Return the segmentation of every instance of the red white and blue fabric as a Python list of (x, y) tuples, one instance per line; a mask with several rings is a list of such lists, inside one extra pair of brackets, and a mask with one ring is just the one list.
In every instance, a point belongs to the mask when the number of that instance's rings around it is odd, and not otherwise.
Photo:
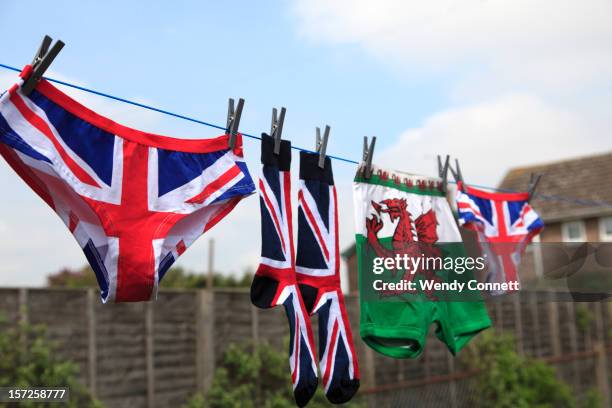
[(264, 134), (262, 138), (262, 152), (263, 174), (259, 181), (262, 245), (261, 260), (251, 287), (251, 299), (253, 304), (261, 308), (269, 308), (284, 305), (289, 323), (290, 339), (289, 358), (294, 395), (297, 405), (301, 407), (306, 405), (316, 391), (318, 381), (314, 341), (310, 319), (296, 281), (291, 198), (291, 177), (290, 173), (291, 151), (290, 141), (281, 141), (280, 154), (274, 154), (274, 139)]
[[(521, 256), (525, 248), (544, 227), (544, 223), (528, 202), (529, 198), (528, 193), (492, 193), (469, 187), (459, 182), (456, 197), (459, 221), (460, 225), (478, 232), (480, 245), (487, 257), (489, 270), (486, 281), (495, 283), (518, 282), (519, 278), (517, 272)], [(492, 294), (502, 294), (506, 291), (496, 291)]]
[(319, 367), (327, 399), (334, 403), (344, 403), (350, 400), (359, 388), (359, 372), (352, 334), (340, 282), (340, 266), (337, 192), (334, 184), (330, 158), (326, 158), (323, 169), (318, 166), (319, 154), (300, 152), (300, 176), (298, 196), (298, 237), (296, 267), (297, 277), (301, 293), (307, 308), (311, 315), (318, 314), (319, 340)]
[(212, 139), (198, 140), (176, 139), (143, 132), (120, 125), (84, 107), (43, 79), (29, 96), (24, 96), (18, 83), (0, 97), (0, 153), (16, 172), (58, 215), (67, 226), (84, 252), (97, 278), (103, 302), (143, 301), (155, 298), (159, 283), (172, 264), (197, 238), (227, 215), (242, 198), (254, 192), (255, 187), (242, 158), (241, 137), (233, 151), (228, 148), (228, 135)]

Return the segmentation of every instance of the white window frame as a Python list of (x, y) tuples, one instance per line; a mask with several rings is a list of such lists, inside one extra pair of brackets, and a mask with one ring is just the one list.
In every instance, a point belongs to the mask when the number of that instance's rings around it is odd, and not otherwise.
[[(585, 224), (583, 220), (573, 220), (571, 221), (563, 222), (561, 226), (563, 242), (585, 242), (587, 237), (586, 236), (586, 229)], [(570, 238), (568, 232), (569, 226), (573, 224), (578, 225), (580, 232), (580, 238)]]
[(600, 241), (605, 242), (612, 242), (612, 234), (607, 234), (605, 230), (605, 222), (607, 221), (612, 222), (612, 216), (605, 216), (607, 217), (602, 217), (599, 219), (599, 223)]

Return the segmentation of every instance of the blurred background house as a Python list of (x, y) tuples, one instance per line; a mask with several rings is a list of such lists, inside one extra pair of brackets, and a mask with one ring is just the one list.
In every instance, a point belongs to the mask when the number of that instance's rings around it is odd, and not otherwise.
[[(531, 174), (542, 174), (541, 180), (531, 204), (543, 220), (546, 228), (534, 239), (534, 245), (528, 248), (521, 263), (520, 274), (525, 289), (527, 282), (539, 282), (539, 287), (559, 284), (553, 278), (567, 276), (568, 287), (573, 294), (603, 290), (609, 292), (612, 279), (610, 275), (609, 261), (601, 261), (610, 258), (610, 247), (596, 244), (603, 242), (612, 242), (612, 187), (612, 152), (605, 153), (512, 169), (506, 174), (499, 186), (500, 189), (518, 191), (526, 189)], [(560, 201), (559, 196), (573, 198)], [(597, 252), (597, 261), (593, 255)], [(561, 246), (555, 243), (566, 243)]]
[[(499, 186), (500, 189), (517, 191), (526, 190), (531, 173), (544, 175), (537, 188), (537, 193), (531, 203), (545, 223), (545, 228), (539, 236), (539, 242), (612, 242), (612, 206), (606, 203), (612, 202), (612, 151), (603, 154), (574, 158), (566, 160), (511, 169), (504, 177)], [(549, 199), (554, 196), (570, 197), (581, 201), (580, 203)]]

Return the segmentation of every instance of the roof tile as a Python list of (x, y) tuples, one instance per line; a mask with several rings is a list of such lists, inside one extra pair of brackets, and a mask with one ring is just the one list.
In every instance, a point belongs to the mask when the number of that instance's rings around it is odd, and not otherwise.
[[(512, 169), (508, 172), (498, 187), (506, 190), (526, 191), (531, 173), (543, 174), (532, 203), (535, 209), (545, 221), (612, 214), (612, 152), (565, 160), (546, 164), (542, 164)], [(550, 196), (567, 198), (568, 200), (553, 200)], [(570, 200), (579, 200), (588, 201), (583, 204), (572, 202)], [(610, 205), (602, 205), (594, 202), (608, 203)]]

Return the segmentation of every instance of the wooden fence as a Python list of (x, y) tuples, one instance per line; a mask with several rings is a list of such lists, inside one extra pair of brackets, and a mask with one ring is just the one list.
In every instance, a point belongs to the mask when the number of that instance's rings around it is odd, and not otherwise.
[[(243, 290), (161, 290), (156, 302), (102, 305), (93, 289), (0, 289), (0, 313), (8, 319), (6, 325), (21, 321), (46, 325), (49, 339), (57, 342), (60, 355), (75, 361), (80, 367), (80, 379), (106, 406), (135, 408), (180, 406), (197, 391), (205, 392), (211, 385), (215, 367), (219, 362), (227, 345), (244, 341), (267, 342), (280, 349), (288, 332), (283, 309), (261, 310), (251, 306), (248, 293)], [(524, 354), (544, 359), (563, 367), (558, 371), (578, 395), (595, 386), (609, 402), (612, 336), (610, 303), (555, 303), (541, 294), (522, 292), (519, 295), (507, 296), (488, 303), (488, 310), (496, 328), (515, 333), (517, 340), (517, 349)], [(423, 356), (414, 360), (395, 360), (379, 355), (358, 339), (358, 299), (354, 296), (347, 296), (347, 308), (353, 327), (361, 371), (363, 395), (390, 396), (393, 390), (410, 389), (444, 384), (450, 402), (456, 403), (463, 379), (470, 373), (465, 371), (464, 353), (454, 358), (431, 332)], [(593, 361), (585, 366), (581, 361)]]

